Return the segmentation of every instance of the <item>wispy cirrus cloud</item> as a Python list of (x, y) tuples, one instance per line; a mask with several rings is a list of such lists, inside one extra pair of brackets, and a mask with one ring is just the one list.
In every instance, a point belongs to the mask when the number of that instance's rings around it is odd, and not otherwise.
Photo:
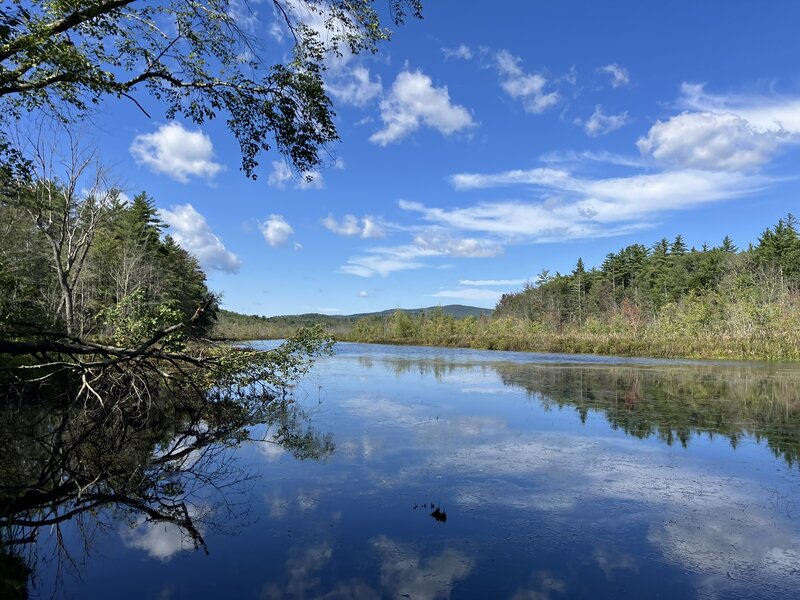
[(459, 280), (459, 284), (463, 286), (512, 286), (524, 284), (527, 280), (523, 279), (505, 279), (483, 280), (476, 280), (465, 279)]
[(443, 47), (441, 50), (446, 60), (454, 59), (471, 60), (473, 56), (472, 50), (467, 45), (463, 43), (454, 48), (447, 48)]
[(422, 260), (440, 257), (459, 258), (489, 258), (501, 255), (504, 251), (503, 246), (494, 241), (470, 237), (456, 237), (437, 231), (428, 231), (417, 234), (411, 243), (401, 245), (369, 248), (365, 253), (349, 258), (346, 264), (340, 268), (341, 272), (364, 277), (371, 277), (377, 275), (385, 277), (394, 272), (430, 267), (430, 263)]
[(628, 69), (615, 63), (602, 66), (597, 69), (598, 72), (608, 75), (610, 78), (610, 82), (613, 88), (617, 88), (626, 86), (630, 84), (630, 75)]
[(594, 112), (586, 121), (576, 120), (577, 124), (583, 125), (584, 131), (591, 137), (596, 137), (610, 133), (624, 126), (629, 120), (627, 111), (617, 114), (605, 114), (601, 105), (596, 105)]
[(453, 176), (450, 180), (456, 189), (464, 190), (523, 185), (529, 187), (535, 200), (485, 201), (471, 206), (451, 208), (429, 207), (417, 202), (399, 201), (402, 209), (419, 213), (428, 222), (458, 230), (510, 237), (516, 240), (539, 241), (554, 239), (596, 237), (617, 234), (646, 226), (648, 220), (661, 213), (689, 208), (710, 202), (746, 196), (764, 188), (773, 180), (758, 175), (689, 169), (640, 174), (624, 177), (594, 179), (581, 177), (566, 169), (535, 168), (494, 173), (464, 173)]
[(461, 288), (452, 290), (442, 290), (430, 295), (439, 298), (449, 298), (467, 302), (478, 303), (485, 305), (490, 305), (494, 306), (499, 300), (503, 293), (495, 290), (468, 288)]

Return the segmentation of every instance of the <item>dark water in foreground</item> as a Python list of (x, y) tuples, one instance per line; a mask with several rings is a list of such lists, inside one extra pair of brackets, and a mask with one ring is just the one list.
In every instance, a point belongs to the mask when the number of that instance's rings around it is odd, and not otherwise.
[(781, 365), (651, 361), (339, 344), (334, 357), (322, 359), (295, 393), (315, 429), (330, 434), (336, 450), (323, 460), (299, 460), (276, 444), (246, 444), (226, 454), (227, 475), (245, 483), (216, 490), (214, 478), (197, 481), (195, 512), (210, 554), (195, 549), (177, 525), (148, 523), (141, 514), (117, 509), (99, 509), (94, 525), (87, 519), (61, 527), (68, 558), (53, 550), (53, 533), (43, 532), (37, 545), (33, 595), (82, 598), (557, 598), (561, 597), (772, 598), (800, 596), (800, 367)]

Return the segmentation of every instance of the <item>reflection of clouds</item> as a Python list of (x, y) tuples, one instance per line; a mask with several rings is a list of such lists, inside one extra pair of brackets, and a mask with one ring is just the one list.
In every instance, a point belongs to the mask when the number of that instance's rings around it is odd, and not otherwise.
[(607, 579), (612, 579), (615, 571), (633, 571), (638, 572), (639, 569), (635, 558), (617, 549), (606, 549), (596, 548), (593, 555), (595, 561), (604, 573)]
[(287, 451), (283, 446), (278, 438), (280, 434), (280, 427), (274, 424), (267, 427), (263, 434), (263, 438), (254, 443), (259, 453), (269, 462), (274, 462), (279, 460)]
[[(192, 538), (181, 528), (173, 523), (159, 522), (152, 522), (141, 518), (133, 528), (121, 531), (121, 536), (125, 546), (146, 551), (150, 557), (166, 561), (176, 554), (184, 550), (194, 550), (195, 546)], [(188, 511), (190, 516), (193, 520), (201, 516), (199, 509), (189, 507)], [(202, 534), (202, 527), (195, 524)]]
[(397, 425), (413, 425), (418, 423), (420, 419), (416, 408), (387, 399), (374, 397), (359, 397), (342, 401), (341, 406), (353, 412), (362, 418), (369, 419), (371, 425), (387, 423)]
[[(401, 490), (437, 480), (437, 490), (447, 486), (450, 501), (478, 516), (493, 510), (505, 518), (517, 511), (533, 511), (547, 523), (553, 523), (553, 539), (568, 546), (571, 542), (562, 529), (573, 517), (584, 523), (588, 511), (598, 511), (592, 522), (615, 543), (589, 552), (589, 560), (609, 579), (633, 577), (652, 557), (631, 557), (640, 541), (621, 539), (620, 529), (642, 533), (668, 569), (690, 571), (692, 580), (711, 597), (742, 593), (746, 584), (787, 596), (800, 577), (800, 529), (785, 498), (797, 496), (798, 482), (777, 463), (779, 475), (774, 475), (772, 457), (749, 450), (732, 457), (723, 439), (711, 444), (696, 443), (689, 452), (607, 432), (608, 424), (590, 416), (588, 427), (580, 427), (571, 412), (561, 421), (556, 410), (543, 418), (536, 404), (522, 406), (507, 395), (500, 405), (489, 402), (488, 394), (517, 393), (519, 388), (504, 387), (494, 368), (462, 366), (442, 361), (427, 369), (409, 361), (398, 366), (397, 394), (392, 387), (371, 399), (360, 387), (341, 406), (370, 432), (348, 443), (347, 460), (389, 465), (374, 474), (373, 487), (384, 486)], [(542, 598), (566, 592), (556, 584), (548, 586), (546, 577), (519, 590), (518, 597)], [(401, 556), (387, 570), (384, 578), (403, 583)], [(549, 370), (538, 373), (552, 387), (562, 380)], [(668, 393), (685, 393), (681, 387), (666, 387)], [(744, 470), (742, 460), (752, 461), (753, 469)], [(525, 424), (514, 420), (524, 409)], [(549, 432), (553, 427), (568, 430), (564, 433)], [(463, 413), (481, 411), (490, 417)], [(424, 570), (427, 565), (417, 562), (416, 568)]]
[(373, 546), (383, 557), (381, 572), (381, 585), (392, 593), (393, 597), (405, 596), (416, 599), (450, 598), (453, 582), (465, 578), (472, 569), (473, 561), (464, 554), (452, 549), (446, 549), (441, 553), (423, 560), (420, 555), (408, 547), (393, 541), (384, 535), (371, 541)]
[(295, 499), (290, 499), (284, 498), (276, 493), (264, 497), (265, 501), (268, 507), (269, 516), (274, 519), (282, 519), (290, 512), (302, 512), (314, 510), (319, 506), (321, 490), (317, 489), (311, 490), (299, 490)]
[(288, 500), (282, 498), (276, 494), (274, 494), (265, 498), (266, 501), (269, 508), (269, 514), (272, 519), (281, 519), (287, 515), (290, 504)]
[(531, 581), (529, 587), (519, 590), (512, 596), (512, 600), (548, 600), (554, 596), (565, 596), (567, 587), (563, 581), (556, 578), (547, 571), (540, 571), (531, 576)]
[(519, 394), (519, 391), (513, 388), (507, 387), (467, 387), (461, 389), (460, 392), (466, 394), (483, 394), (495, 396), (495, 395), (508, 394)]
[[(487, 472), (503, 476), (528, 476), (533, 485), (527, 487), (505, 479), (498, 490), (497, 479), (477, 481), (461, 487), (456, 496), (458, 504), (472, 509), (492, 505), (566, 513), (585, 501), (596, 502), (622, 501), (635, 503), (637, 512), (644, 506), (659, 519), (650, 525), (648, 540), (660, 549), (667, 560), (694, 571), (750, 581), (761, 578), (769, 580), (800, 575), (800, 537), (785, 504), (776, 504), (778, 494), (745, 477), (711, 475), (686, 466), (671, 468), (663, 463), (663, 455), (643, 447), (618, 442), (618, 447), (563, 434), (540, 434), (537, 439), (476, 446), (454, 452), (439, 459), (437, 467), (445, 472), (479, 473)], [(633, 563), (617, 554), (612, 562), (607, 555), (596, 553), (595, 560), (608, 577), (612, 570), (635, 567)]]
[(795, 534), (783, 526), (774, 515), (756, 514), (748, 515), (740, 510), (738, 519), (729, 513), (705, 506), (679, 520), (651, 530), (648, 538), (650, 542), (662, 548), (667, 559), (683, 565), (692, 570), (704, 573), (712, 573), (733, 578), (750, 578), (757, 575), (753, 570), (767, 574), (775, 584), (781, 575), (800, 574), (800, 542)]
[(380, 560), (380, 583), (378, 588), (360, 579), (335, 582), (333, 589), (326, 590), (322, 581), (329, 579), (321, 577), (323, 569), (332, 569), (333, 548), (330, 542), (324, 541), (305, 549), (295, 547), (291, 549), (284, 569), (285, 581), (281, 583), (273, 582), (264, 586), (261, 593), (262, 600), (290, 597), (294, 598), (357, 599), (389, 597), (407, 597), (419, 600), (442, 598), (450, 598), (454, 583), (466, 577), (472, 569), (473, 561), (463, 553), (450, 549), (444, 549), (441, 553), (425, 558), (411, 548), (396, 542), (385, 536), (381, 536), (370, 541), (370, 545)]
[(331, 544), (326, 541), (301, 551), (294, 549), (290, 552), (290, 556), (286, 563), (285, 571), (287, 580), (283, 586), (275, 583), (268, 584), (262, 589), (261, 598), (265, 600), (270, 599), (290, 597), (295, 598), (315, 598), (319, 596), (316, 592), (321, 584), (318, 572), (331, 561), (333, 553)]

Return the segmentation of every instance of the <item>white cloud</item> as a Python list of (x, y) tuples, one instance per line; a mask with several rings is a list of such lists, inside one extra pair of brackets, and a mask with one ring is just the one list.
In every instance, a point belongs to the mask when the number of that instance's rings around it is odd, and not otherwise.
[(188, 204), (174, 206), (169, 209), (159, 209), (159, 215), (170, 227), (170, 232), (176, 243), (195, 256), (205, 269), (235, 273), (241, 268), (241, 260), (237, 255), (227, 250), (221, 240), (212, 232), (203, 215), (196, 211), (192, 205)]
[(382, 146), (398, 141), (412, 133), (423, 125), (436, 129), (446, 136), (476, 126), (467, 108), (452, 103), (446, 87), (434, 87), (431, 78), (418, 70), (413, 72), (403, 71), (397, 77), (389, 94), (380, 104), (381, 118), (384, 124), (384, 128), (376, 132), (370, 137), (370, 141)]
[(315, 189), (317, 190), (325, 188), (325, 182), (322, 173), (316, 170), (311, 170), (309, 171), (304, 171), (301, 175), (296, 187), (303, 190)]
[(281, 189), (283, 189), (288, 181), (291, 181), (293, 178), (291, 170), (286, 162), (278, 160), (279, 161), (272, 161), (272, 171), (268, 178), (268, 185)]
[(326, 79), (326, 89), (337, 102), (362, 107), (381, 95), (383, 89), (380, 77), (372, 80), (368, 68), (361, 66), (357, 66), (351, 69), (343, 70)]
[(478, 258), (487, 258), (499, 256), (503, 253), (503, 247), (493, 242), (471, 238), (456, 238), (437, 232), (416, 235), (414, 239), (414, 246), (418, 251), (420, 256), (444, 256)]
[(421, 213), (424, 219), (437, 225), (459, 230), (481, 232), (521, 240), (534, 241), (614, 235), (643, 227), (643, 221), (661, 212), (688, 208), (709, 202), (745, 196), (763, 188), (770, 180), (758, 176), (687, 169), (604, 179), (590, 179), (578, 177), (565, 170), (535, 168), (528, 170), (517, 170), (491, 174), (461, 174), (451, 179), (457, 189), (484, 188), (515, 184), (525, 184), (536, 188), (543, 199), (535, 202), (515, 201), (485, 202), (462, 208), (431, 208), (415, 202), (399, 201), (402, 209)]
[(442, 290), (433, 294), (432, 297), (443, 298), (450, 298), (472, 302), (479, 302), (485, 304), (495, 305), (502, 295), (502, 292), (485, 289), (462, 288), (454, 290)]
[(456, 190), (465, 190), (517, 184), (525, 184), (557, 187), (560, 182), (565, 182), (571, 178), (570, 173), (562, 169), (555, 169), (547, 167), (522, 170), (511, 170), (499, 173), (489, 174), (462, 173), (451, 176), (450, 181)]
[(359, 298), (367, 298), (371, 297), (371, 295), (368, 291), (364, 290), (360, 290), (357, 295), (358, 295)]
[(628, 115), (627, 111), (614, 115), (607, 115), (603, 113), (601, 105), (596, 105), (595, 109), (590, 118), (583, 123), (585, 132), (592, 137), (596, 137), (607, 134), (625, 125), (628, 121)]
[(294, 244), (294, 250), (299, 252), (300, 251), (303, 249), (303, 245), (301, 244), (302, 243), (296, 242)]
[(693, 111), (735, 114), (746, 121), (757, 130), (778, 133), (784, 132), (792, 134), (800, 134), (800, 98), (795, 97), (771, 96), (760, 96), (714, 95), (706, 92), (703, 85), (684, 83), (681, 87), (682, 96), (679, 102), (683, 107)]
[(353, 215), (345, 215), (341, 221), (337, 221), (330, 213), (322, 222), (323, 226), (336, 234), (351, 237), (357, 236), (363, 238), (381, 238), (385, 236), (385, 228), (381, 221), (370, 215), (366, 215), (360, 219)]
[(283, 217), (279, 215), (273, 214), (265, 221), (258, 226), (268, 244), (273, 247), (284, 245), (294, 232), (293, 228), (289, 225)]
[(182, 183), (187, 183), (190, 177), (212, 178), (223, 168), (221, 164), (215, 162), (211, 139), (200, 130), (192, 131), (185, 129), (182, 124), (173, 121), (168, 124), (162, 125), (153, 133), (136, 135), (129, 149), (137, 164), (146, 166), (153, 172), (166, 175)]
[(800, 143), (800, 98), (765, 97), (715, 96), (705, 92), (702, 85), (683, 84), (680, 104), (690, 109), (665, 121), (656, 122), (645, 137), (639, 138), (637, 145), (641, 152), (667, 164), (684, 167), (734, 171), (755, 168), (766, 164), (783, 145)]
[(272, 161), (272, 170), (268, 178), (268, 185), (280, 189), (285, 189), (288, 182), (294, 182), (294, 187), (301, 190), (318, 189), (323, 189), (325, 184), (323, 175), (319, 171), (313, 170), (303, 172), (297, 180), (288, 164), (284, 161), (280, 160)]
[(498, 256), (503, 253), (503, 247), (495, 242), (473, 238), (455, 238), (438, 231), (418, 233), (410, 244), (396, 246), (371, 248), (366, 255), (355, 256), (348, 259), (348, 263), (340, 268), (341, 272), (364, 277), (379, 275), (384, 277), (394, 272), (423, 268), (430, 265), (419, 261), (424, 258), (444, 257), (461, 258), (486, 258)]
[(378, 275), (385, 277), (392, 273), (407, 270), (417, 269), (425, 267), (425, 264), (408, 258), (398, 258), (381, 252), (377, 252), (372, 254), (351, 257), (340, 269), (341, 272), (362, 277), (371, 277)]
[(540, 114), (559, 103), (560, 97), (557, 91), (548, 92), (544, 90), (549, 83), (546, 77), (537, 73), (526, 73), (521, 66), (521, 59), (502, 49), (495, 56), (496, 67), (501, 76), (501, 86), (511, 97), (521, 101), (526, 111), (535, 114)]
[(625, 86), (630, 83), (630, 76), (627, 69), (615, 63), (614, 63), (597, 68), (598, 72), (610, 75), (612, 87), (616, 88)]
[(473, 56), (470, 48), (466, 45), (462, 43), (455, 48), (441, 48), (446, 60), (453, 59), (451, 58), (466, 60), (471, 60)]
[(650, 130), (648, 135), (639, 139), (637, 145), (643, 155), (647, 155), (671, 165), (718, 170), (739, 170), (759, 166), (769, 161), (782, 140), (788, 135), (756, 130), (745, 120), (733, 114), (685, 112), (664, 122), (658, 121)]
[(525, 283), (526, 279), (516, 279), (494, 280), (470, 280), (466, 279), (464, 280), (459, 280), (459, 284), (465, 286), (510, 286), (521, 285)]

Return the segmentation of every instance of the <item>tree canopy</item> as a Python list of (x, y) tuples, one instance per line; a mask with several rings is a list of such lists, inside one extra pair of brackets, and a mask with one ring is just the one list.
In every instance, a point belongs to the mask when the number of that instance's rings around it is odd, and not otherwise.
[[(320, 148), (338, 139), (331, 104), (322, 81), (328, 55), (376, 51), (378, 43), (391, 36), (372, 0), (277, 0), (264, 4), (242, 0), (165, 0), (150, 2), (136, 0), (10, 0), (0, 10), (0, 124), (35, 109), (42, 109), (69, 123), (76, 122), (105, 97), (128, 98), (147, 113), (145, 98), (155, 99), (167, 118), (181, 116), (197, 124), (222, 115), (241, 148), (243, 172), (254, 178), (259, 153), (277, 149), (301, 172), (320, 164)], [(277, 48), (271, 51), (257, 31), (267, 31), (256, 10), (266, 13), (271, 6), (294, 44), (288, 60)], [(388, 20), (399, 25), (407, 16), (422, 17), (420, 0), (387, 0)], [(0, 141), (8, 153), (7, 138)]]

